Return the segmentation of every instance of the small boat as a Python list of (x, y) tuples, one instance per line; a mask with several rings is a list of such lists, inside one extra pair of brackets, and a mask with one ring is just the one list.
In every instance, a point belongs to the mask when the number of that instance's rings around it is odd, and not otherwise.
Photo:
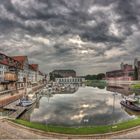
[(140, 104), (137, 103), (137, 100), (129, 98), (125, 99), (120, 102), (120, 104), (129, 109), (135, 111), (140, 111)]
[(19, 103), (15, 105), (24, 107), (32, 105), (34, 102), (35, 104), (35, 100), (31, 100), (23, 98), (24, 99), (20, 99)]

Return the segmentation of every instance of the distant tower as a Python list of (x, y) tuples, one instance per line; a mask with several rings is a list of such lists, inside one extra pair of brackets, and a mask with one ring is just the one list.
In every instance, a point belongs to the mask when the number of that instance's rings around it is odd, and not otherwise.
[(134, 63), (134, 67), (138, 68), (138, 60), (139, 59), (135, 58)]
[(125, 69), (124, 68), (124, 63), (122, 62), (120, 66), (121, 66), (121, 70)]

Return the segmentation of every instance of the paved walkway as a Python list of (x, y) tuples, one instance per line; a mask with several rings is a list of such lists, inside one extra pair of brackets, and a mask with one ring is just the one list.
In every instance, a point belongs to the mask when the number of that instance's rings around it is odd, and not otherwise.
[[(2, 120), (0, 120), (0, 139), (51, 139), (51, 137), (48, 137), (42, 136), (38, 134), (36, 134), (28, 130), (22, 128), (16, 127), (15, 127), (6, 121)], [(108, 139), (140, 139), (140, 129), (138, 129), (138, 130), (124, 134), (117, 136), (111, 137), (106, 138)]]
[(0, 120), (0, 139), (41, 139), (45, 138), (46, 139), (50, 139), (39, 135), (33, 134), (35, 133), (30, 132), (27, 130), (21, 128), (17, 128), (11, 125), (7, 122), (2, 120)]
[(117, 136), (111, 138), (122, 139), (140, 139), (140, 129), (130, 132), (128, 132), (128, 133)]

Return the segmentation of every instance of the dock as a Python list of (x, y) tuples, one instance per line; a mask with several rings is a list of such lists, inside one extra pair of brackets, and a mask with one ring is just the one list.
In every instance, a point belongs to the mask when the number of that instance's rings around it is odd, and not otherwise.
[(13, 113), (10, 115), (9, 114), (9, 118), (14, 119), (16, 119), (27, 110), (25, 109), (27, 108), (23, 107), (17, 110)]
[(9, 117), (9, 118), (13, 119), (17, 119), (20, 115), (26, 111), (27, 107), (17, 106), (16, 104), (19, 102), (17, 101), (14, 102), (9, 104), (4, 107), (3, 109), (10, 110), (14, 112), (10, 114)]
[[(16, 119), (20, 117), (24, 112), (33, 107), (31, 106), (33, 105), (24, 107), (20, 106), (18, 106), (16, 105), (20, 102), (19, 101), (18, 99), (19, 99), (24, 96), (22, 94), (20, 98), (17, 98), (14, 102), (8, 103), (6, 104), (8, 105), (3, 105), (3, 107), (2, 105), (3, 109), (12, 111), (12, 113), (11, 113), (7, 116), (11, 119)], [(38, 90), (38, 87), (33, 89), (34, 90), (30, 91), (31, 92), (27, 94), (36, 94), (36, 100), (33, 104), (39, 101), (41, 97), (42, 96), (37, 97), (37, 95), (40, 91), (41, 92), (43, 86), (40, 86)]]

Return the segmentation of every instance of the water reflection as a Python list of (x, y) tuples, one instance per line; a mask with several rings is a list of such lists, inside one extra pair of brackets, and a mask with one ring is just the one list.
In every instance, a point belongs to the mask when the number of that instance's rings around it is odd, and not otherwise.
[(113, 124), (120, 121), (127, 120), (133, 118), (133, 116), (129, 115), (125, 110), (121, 108), (120, 101), (122, 99), (121, 94), (114, 95), (114, 92), (108, 91), (105, 89), (101, 89), (90, 87), (80, 87), (78, 91), (74, 94), (59, 94), (55, 95), (49, 99), (49, 103), (48, 101), (48, 97), (42, 97), (35, 107), (34, 108), (23, 115), (22, 118), (23, 119), (29, 120), (35, 122), (41, 122), (41, 123), (57, 125), (70, 126), (98, 125), (102, 125)]
[(107, 88), (108, 91), (120, 93), (127, 96), (133, 93), (130, 89), (130, 85), (126, 84), (108, 84), (106, 88)]

